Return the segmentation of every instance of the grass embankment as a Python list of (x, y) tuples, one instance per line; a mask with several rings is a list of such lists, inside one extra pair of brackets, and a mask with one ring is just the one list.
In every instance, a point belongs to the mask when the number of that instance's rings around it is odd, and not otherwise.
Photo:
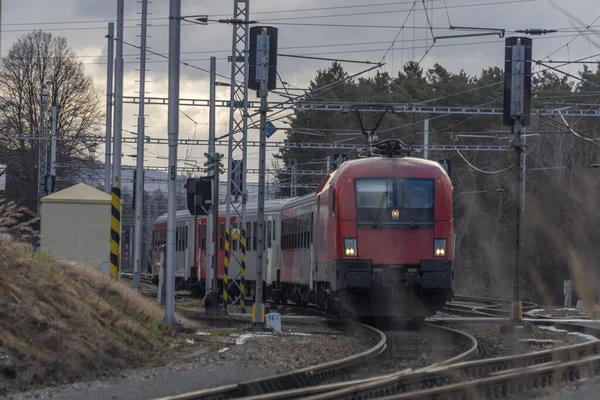
[[(185, 336), (159, 323), (165, 313), (158, 304), (133, 292), (126, 282), (115, 282), (108, 276), (85, 265), (59, 261), (42, 252), (33, 253), (29, 247), (14, 243), (0, 243), (0, 394), (40, 386), (68, 382), (121, 369), (147, 364), (165, 359), (174, 348), (185, 342)], [(198, 327), (189, 321), (183, 320), (185, 326)]]

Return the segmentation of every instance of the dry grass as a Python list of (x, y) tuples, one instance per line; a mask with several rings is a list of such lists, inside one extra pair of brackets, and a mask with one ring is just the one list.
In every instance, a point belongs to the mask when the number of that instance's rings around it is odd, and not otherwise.
[[(173, 348), (184, 341), (183, 335), (160, 323), (165, 311), (157, 304), (133, 292), (125, 283), (115, 282), (106, 275), (81, 264), (57, 261), (44, 253), (32, 253), (29, 247), (15, 243), (0, 243), (0, 395), (7, 391), (28, 389), (33, 386), (67, 382), (96, 374), (139, 365), (166, 358)], [(195, 324), (177, 316), (186, 326), (197, 328)]]

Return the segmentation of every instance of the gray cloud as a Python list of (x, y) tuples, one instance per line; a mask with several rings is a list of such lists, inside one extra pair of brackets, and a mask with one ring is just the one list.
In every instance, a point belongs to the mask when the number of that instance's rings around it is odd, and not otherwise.
[[(251, 0), (251, 18), (278, 27), (280, 52), (294, 54), (316, 54), (347, 59), (379, 61), (398, 32), (412, 4), (405, 0), (384, 6), (375, 6), (380, 3), (392, 3), (384, 0), (281, 1), (275, 0)], [(80, 0), (22, 0), (3, 3), (2, 54), (21, 35), (32, 29), (51, 29), (52, 34), (66, 37), (99, 88), (104, 92), (106, 68), (106, 28), (108, 21), (116, 19), (116, 1)], [(574, 37), (571, 20), (545, 0), (515, 2), (491, 0), (447, 0), (451, 25), (502, 28), (508, 31), (529, 28), (568, 29), (572, 31), (545, 37), (534, 37), (534, 58), (542, 58), (562, 47)], [(470, 74), (477, 74), (483, 69), (494, 65), (502, 67), (504, 39), (492, 36), (478, 38), (440, 39), (423, 61), (422, 66), (429, 69), (436, 61), (454, 73), (464, 70)], [(208, 70), (210, 55), (217, 56), (218, 73), (230, 76), (230, 64), (226, 61), (231, 49), (232, 26), (220, 24), (200, 25), (182, 23), (182, 61)], [(386, 59), (385, 71), (396, 75), (402, 64), (414, 58), (419, 61), (432, 41), (429, 29), (412, 29), (428, 27), (421, 1), (417, 1), (417, 12), (407, 20), (406, 25)], [(169, 1), (150, 3), (150, 23), (148, 44), (151, 50), (166, 55), (168, 51), (168, 17)], [(331, 62), (279, 58), (279, 72), (284, 80), (297, 87), (306, 87), (318, 68), (327, 68)], [(208, 98), (208, 73), (181, 65), (181, 97)], [(197, 123), (180, 114), (181, 137), (197, 138), (207, 138), (208, 109), (186, 107), (181, 109)], [(149, 55), (147, 89), (150, 96), (167, 96), (167, 61), (159, 56)], [(232, 15), (233, 1), (220, 0), (199, 2), (183, 1), (182, 15), (206, 14), (220, 18)], [(428, 14), (436, 36), (467, 33), (447, 30), (448, 18), (441, 0), (427, 0)], [(146, 110), (148, 136), (167, 137), (167, 107), (150, 105)], [(138, 49), (125, 45), (125, 95), (134, 95), (137, 90)], [(140, 4), (135, 0), (125, 0), (126, 17), (125, 41), (138, 45)], [(588, 42), (583, 35), (552, 56), (556, 59), (581, 58), (600, 51)], [(569, 2), (571, 13), (588, 25), (600, 14), (600, 5), (597, 0), (574, 0)], [(124, 129), (135, 131), (137, 106), (126, 105), (124, 109)], [(303, 23), (390, 26), (394, 29), (348, 27), (292, 25)], [(218, 112), (218, 134), (227, 133), (228, 111), (222, 108)], [(145, 163), (152, 165), (167, 165), (165, 161), (149, 153)], [(332, 7), (346, 8), (285, 13), (272, 11)], [(166, 157), (167, 146), (147, 146), (147, 150)], [(257, 167), (257, 148), (249, 150), (250, 167)], [(191, 157), (203, 158), (205, 148), (192, 149)], [(360, 71), (364, 65), (343, 64), (352, 73)], [(228, 91), (220, 87), (218, 98), (228, 99)], [(249, 140), (257, 140), (257, 131), (251, 131)], [(80, 24), (40, 24), (66, 21)], [(133, 153), (134, 149), (124, 145), (124, 153)], [(185, 155), (188, 149), (183, 147), (178, 152)], [(328, 16), (323, 18), (305, 19), (310, 16)], [(272, 140), (281, 140), (281, 134), (276, 134)], [(134, 159), (126, 158), (125, 163), (133, 164)], [(351, 6), (371, 4), (368, 8)], [(583, 67), (573, 65), (572, 72)]]

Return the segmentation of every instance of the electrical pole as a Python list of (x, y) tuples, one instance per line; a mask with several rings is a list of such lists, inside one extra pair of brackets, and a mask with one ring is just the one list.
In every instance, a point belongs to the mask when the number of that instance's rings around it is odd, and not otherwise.
[(45, 87), (42, 75), (40, 83), (40, 92), (39, 105), (40, 109), (39, 120), (39, 134), (40, 138), (39, 143), (38, 176), (38, 196), (37, 200), (38, 210), (38, 214), (41, 214), (41, 203), (40, 201), (46, 192), (46, 183), (48, 168), (48, 141), (44, 129), (44, 91)]
[(425, 119), (424, 122), (424, 141), (423, 158), (425, 159), (429, 159), (429, 119)]
[(57, 110), (55, 98), (54, 94), (52, 92), (52, 125), (51, 148), (51, 153), (50, 174), (48, 187), (47, 192), (50, 193), (54, 193), (55, 189), (56, 176), (57, 156)]
[(134, 231), (134, 264), (133, 289), (139, 292), (140, 288), (140, 272), (142, 268), (142, 229), (143, 208), (144, 186), (144, 144), (145, 122), (144, 109), (145, 89), (146, 55), (147, 22), (148, 6), (148, 0), (142, 0), (141, 42), (140, 51), (140, 73), (139, 92), (140, 100), (139, 105), (137, 133), (138, 139), (137, 144), (136, 167), (136, 172), (137, 178), (135, 190), (136, 195), (135, 202), (135, 213), (136, 217)]
[(106, 37), (108, 38), (107, 51), (107, 79), (106, 102), (106, 122), (105, 161), (105, 192), (111, 194), (111, 140), (112, 134), (111, 130), (112, 126), (112, 108), (113, 84), (114, 40), (114, 23), (111, 21), (108, 25), (108, 33)]
[(117, 0), (117, 38), (115, 68), (115, 100), (113, 128), (114, 139), (113, 144), (113, 160), (112, 164), (113, 170), (113, 179), (111, 191), (112, 195), (111, 204), (111, 226), (110, 249), (110, 274), (115, 280), (119, 280), (120, 249), (121, 243), (121, 168), (122, 142), (123, 84), (123, 40), (124, 18), (124, 0)]
[(177, 149), (179, 129), (179, 94), (180, 76), (181, 0), (170, 0), (169, 41), (169, 71), (168, 92), (169, 96), (168, 113), (169, 159), (168, 207), (167, 230), (167, 253), (166, 286), (165, 316), (163, 321), (171, 325), (176, 325), (174, 310), (175, 295), (174, 291), (175, 281), (175, 237), (177, 202)]
[(265, 326), (265, 322), (264, 307), (262, 303), (263, 297), (263, 271), (265, 267), (264, 253), (265, 251), (265, 218), (264, 214), (265, 194), (265, 176), (266, 154), (266, 120), (268, 108), (268, 103), (267, 101), (268, 95), (269, 63), (268, 42), (267, 29), (263, 27), (262, 32), (261, 70), (262, 69), (259, 94), (261, 99), (260, 116), (260, 136), (259, 159), (258, 213), (257, 220), (258, 230), (257, 237), (258, 239), (256, 281), (255, 296), (252, 314), (252, 323), (254, 327), (261, 328)]
[[(209, 169), (207, 176), (214, 178), (213, 179), (212, 201), (211, 208), (207, 217), (206, 244), (206, 289), (207, 295), (205, 303), (205, 307), (206, 311), (213, 312), (218, 310), (218, 297), (216, 285), (216, 279), (218, 264), (218, 257), (214, 256), (218, 253), (219, 223), (218, 215), (219, 209), (219, 165), (215, 162), (214, 169)], [(213, 158), (216, 154), (215, 138), (216, 110), (216, 57), (210, 57), (210, 97), (209, 120), (209, 133), (208, 154)]]

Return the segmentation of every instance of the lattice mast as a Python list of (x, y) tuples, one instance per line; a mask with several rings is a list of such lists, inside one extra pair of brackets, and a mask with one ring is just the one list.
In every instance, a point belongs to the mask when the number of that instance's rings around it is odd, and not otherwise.
[[(245, 279), (246, 205), (247, 195), (246, 191), (247, 143), (248, 75), (248, 44), (249, 0), (234, 0), (233, 31), (231, 65), (230, 126), (227, 164), (228, 162), (225, 232), (225, 267), (223, 283), (223, 294), (225, 310), (239, 301), (243, 312), (245, 312)], [(240, 297), (231, 300), (229, 289), (230, 281), (229, 268), (233, 259), (241, 267), (238, 275), (231, 281), (235, 282), (237, 276), (241, 276)], [(236, 219), (237, 225), (240, 229), (241, 246), (233, 250), (231, 236), (232, 232), (231, 217)]]

